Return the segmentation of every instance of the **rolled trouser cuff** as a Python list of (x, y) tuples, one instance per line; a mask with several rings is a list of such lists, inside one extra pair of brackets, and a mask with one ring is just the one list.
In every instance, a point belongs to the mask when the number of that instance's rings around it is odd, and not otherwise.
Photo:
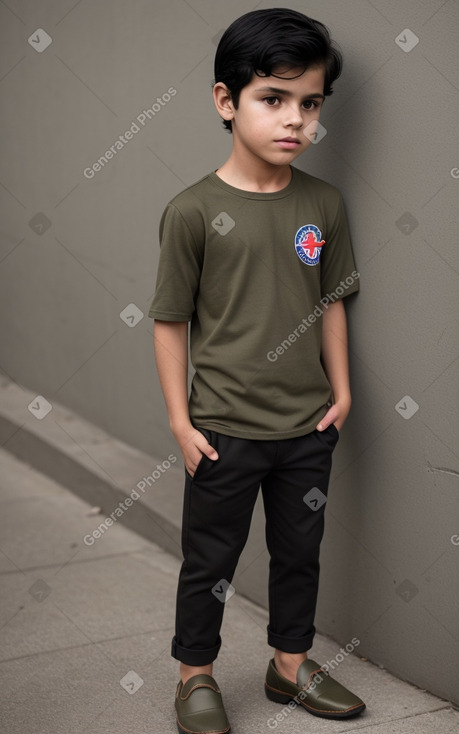
[(268, 645), (287, 653), (300, 653), (309, 650), (312, 646), (315, 633), (315, 628), (308, 634), (299, 638), (294, 638), (278, 635), (272, 632), (268, 625), (267, 629), (268, 635)]
[(214, 647), (206, 649), (197, 650), (186, 648), (178, 644), (175, 635), (172, 642), (171, 656), (187, 665), (194, 666), (202, 666), (210, 664), (217, 658), (221, 645), (221, 637), (218, 638), (218, 644)]

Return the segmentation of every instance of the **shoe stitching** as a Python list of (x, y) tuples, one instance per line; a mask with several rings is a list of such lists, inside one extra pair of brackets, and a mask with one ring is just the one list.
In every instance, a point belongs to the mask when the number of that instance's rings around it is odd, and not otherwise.
[(180, 696), (180, 700), (183, 701), (187, 700), (191, 694), (192, 693), (197, 689), (200, 688), (209, 688), (218, 694), (222, 693), (218, 687), (211, 686), (213, 685), (206, 683), (198, 683), (193, 686), (185, 697), (184, 698), (181, 694)]
[(298, 704), (302, 705), (307, 709), (318, 712), (329, 713), (345, 713), (354, 709), (365, 705), (364, 703), (355, 705), (344, 709), (333, 710), (323, 709), (316, 708), (307, 704), (301, 699), (297, 700), (298, 694), (294, 696), (288, 692), (280, 690), (281, 689), (274, 688), (265, 682), (266, 687), (274, 692), (283, 694), (291, 696), (291, 700), (295, 700)]
[(284, 676), (276, 669), (273, 664), (274, 671), (281, 679), (285, 680), (292, 685), (296, 685), (302, 689), (302, 690), (306, 690), (310, 685), (312, 679), (315, 674), (323, 672), (327, 676), (329, 675), (321, 666), (311, 672), (308, 679), (306, 684), (303, 686), (298, 686), (297, 682), (295, 683)]
[[(312, 681), (313, 676), (317, 674), (322, 672), (326, 675), (327, 675), (326, 671), (322, 668), (320, 667), (315, 670), (311, 672), (308, 679), (306, 684), (303, 686), (298, 686), (304, 690), (308, 690), (307, 689), (310, 685)], [(316, 684), (319, 685), (321, 684)]]
[(353, 706), (349, 707), (345, 709), (337, 709), (339, 710), (334, 709), (330, 710), (324, 709), (319, 709), (312, 706), (308, 706), (305, 702), (300, 700), (299, 703), (306, 708), (319, 713), (324, 713), (341, 714), (346, 713), (353, 710), (353, 709), (360, 708), (365, 706), (365, 704), (357, 704)]

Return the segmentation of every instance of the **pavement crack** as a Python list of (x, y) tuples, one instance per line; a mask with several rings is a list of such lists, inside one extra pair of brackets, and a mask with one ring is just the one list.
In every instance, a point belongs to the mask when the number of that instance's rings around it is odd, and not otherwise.
[(452, 469), (451, 469), (444, 467), (436, 467), (432, 465), (428, 460), (427, 462), (429, 472), (430, 471), (449, 474), (450, 475), (454, 476), (459, 477), (459, 471)]

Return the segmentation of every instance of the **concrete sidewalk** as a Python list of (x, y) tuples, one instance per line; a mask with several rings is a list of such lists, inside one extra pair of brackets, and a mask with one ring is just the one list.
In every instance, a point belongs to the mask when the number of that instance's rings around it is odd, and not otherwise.
[[(175, 595), (179, 560), (117, 521), (90, 547), (82, 539), (93, 531), (105, 516), (90, 514), (92, 506), (4, 450), (0, 454), (1, 493), (0, 546), (2, 588), (0, 618), (1, 731), (7, 734), (142, 734), (173, 734), (176, 730), (173, 701), (179, 666), (170, 656), (170, 642), (173, 632)], [(364, 731), (369, 734), (452, 734), (459, 731), (459, 712), (448, 703), (397, 679), (380, 668), (349, 654), (333, 674), (367, 702), (367, 712), (348, 722), (318, 719), (299, 709), (292, 711), (266, 700), (263, 689), (264, 672), (272, 651), (266, 644), (267, 612), (236, 593), (227, 603), (222, 633), (223, 647), (213, 672), (223, 690), (225, 704), (234, 734), (262, 733), (276, 729), (287, 734)], [(310, 656), (322, 663), (335, 657), (340, 646), (323, 636), (317, 636)]]

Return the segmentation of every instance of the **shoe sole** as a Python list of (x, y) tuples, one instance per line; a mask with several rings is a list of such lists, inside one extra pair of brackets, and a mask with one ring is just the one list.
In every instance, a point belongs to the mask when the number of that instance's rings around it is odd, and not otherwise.
[(230, 734), (231, 730), (231, 728), (229, 728), (225, 730), (214, 730), (210, 733), (202, 732), (196, 732), (191, 730), (185, 729), (179, 724), (178, 720), (176, 720), (178, 730), (179, 734)]
[[(322, 718), (330, 718), (334, 719), (349, 718), (359, 714), (367, 707), (364, 703), (343, 712), (325, 712), (309, 706), (303, 701), (298, 700), (289, 694), (286, 694), (271, 688), (265, 683), (265, 692), (268, 699), (276, 703), (287, 704), (291, 701), (293, 701), (298, 705), (303, 706), (309, 713)], [(180, 734), (188, 734), (186, 731)]]

